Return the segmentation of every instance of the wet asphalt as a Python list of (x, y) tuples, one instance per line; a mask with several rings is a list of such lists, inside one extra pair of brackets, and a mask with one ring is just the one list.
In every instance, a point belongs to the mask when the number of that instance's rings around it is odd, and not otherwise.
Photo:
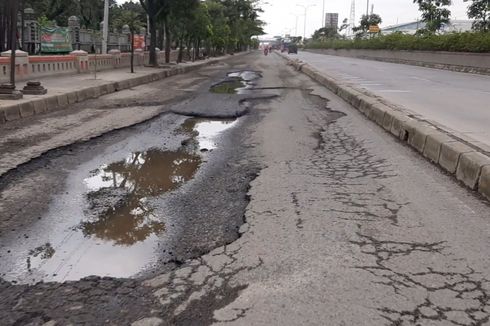
[[(0, 247), (5, 249), (10, 236), (14, 243), (37, 243), (29, 250), (31, 269), (44, 257), (55, 257), (59, 247), (30, 239), (58, 232), (51, 222), (43, 229), (25, 232), (37, 222), (59, 215), (68, 204), (83, 208), (82, 229), (68, 229), (68, 234), (86, 235), (84, 242), (99, 236), (93, 252), (104, 253), (104, 243), (127, 250), (119, 244), (138, 243), (156, 249), (147, 261), (143, 254), (151, 251), (144, 248), (132, 257), (123, 255), (118, 266), (129, 266), (140, 258), (147, 263), (132, 277), (90, 277), (62, 283), (13, 284), (0, 280), (0, 325), (41, 325), (54, 321), (62, 325), (324, 325), (487, 325), (490, 320), (489, 232), (489, 205), (385, 132), (326, 89), (286, 66), (281, 58), (254, 53), (198, 72), (207, 78), (192, 91), (166, 104), (167, 109), (153, 120), (79, 144), (53, 151), (0, 179), (2, 196), (15, 188), (19, 199), (8, 202), (11, 219), (3, 217)], [(126, 102), (158, 104), (158, 83), (147, 86), (157, 90), (129, 99), (101, 99), (99, 104), (116, 108)], [(240, 93), (227, 93), (230, 85), (237, 85), (234, 72), (246, 70), (260, 72), (262, 77)], [(128, 217), (135, 222), (136, 232), (101, 232), (115, 217)], [(202, 139), (211, 124), (221, 131), (218, 138)], [(165, 176), (146, 177), (146, 172), (161, 166), (165, 167)], [(2, 260), (17, 254), (1, 252)], [(113, 251), (106, 260), (117, 258)], [(60, 220), (72, 221), (68, 215)]]
[[(107, 299), (121, 310), (131, 299), (110, 299), (107, 295), (130, 294), (135, 297), (144, 296), (144, 288), (134, 292), (135, 281), (112, 277), (137, 278), (146, 277), (176, 268), (189, 259), (199, 257), (215, 248), (235, 241), (240, 235), (239, 229), (243, 223), (249, 185), (260, 169), (260, 165), (249, 153), (245, 140), (263, 114), (253, 110), (254, 101), (266, 101), (276, 95), (260, 91), (250, 91), (262, 76), (238, 60), (237, 68), (233, 64), (208, 68), (208, 78), (196, 91), (170, 105), (164, 113), (147, 122), (102, 136), (89, 142), (76, 144), (54, 150), (2, 176), (0, 182), (0, 191), (27, 178), (36, 178), (41, 170), (43, 183), (34, 189), (26, 189), (11, 206), (9, 220), (15, 220), (10, 230), (0, 230), (0, 292), (0, 315), (13, 324), (32, 322), (35, 326), (49, 320), (44, 314), (9, 311), (18, 300), (31, 300), (28, 310), (41, 309), (36, 298), (24, 298), (23, 291), (42, 291), (48, 307), (57, 305), (56, 301), (77, 301), (83, 297), (83, 313), (73, 315), (69, 320), (83, 323), (91, 297), (97, 297), (97, 301)], [(131, 319), (148, 313), (148, 298), (137, 304), (139, 312), (135, 314), (135, 306), (131, 307)], [(213, 86), (232, 79), (239, 90), (213, 91)], [(95, 320), (103, 320), (104, 314), (99, 312)], [(129, 320), (122, 313), (116, 320)], [(101, 283), (105, 284), (103, 293), (99, 293)], [(241, 71), (249, 71), (240, 79)], [(100, 310), (94, 301), (94, 310)]]

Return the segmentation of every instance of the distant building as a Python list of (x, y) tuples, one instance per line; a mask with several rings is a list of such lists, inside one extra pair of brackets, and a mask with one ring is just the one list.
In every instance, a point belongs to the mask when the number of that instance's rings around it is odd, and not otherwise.
[(325, 16), (325, 25), (324, 27), (333, 29), (338, 30), (338, 20), (339, 14), (337, 13), (326, 13)]
[[(415, 22), (411, 22), (393, 25), (382, 28), (381, 31), (382, 34), (390, 34), (396, 32), (402, 32), (408, 34), (415, 34), (418, 29), (423, 29), (425, 26), (425, 22), (416, 21)], [(451, 20), (449, 24), (443, 26), (441, 30), (442, 33), (459, 32), (471, 31), (473, 20)]]

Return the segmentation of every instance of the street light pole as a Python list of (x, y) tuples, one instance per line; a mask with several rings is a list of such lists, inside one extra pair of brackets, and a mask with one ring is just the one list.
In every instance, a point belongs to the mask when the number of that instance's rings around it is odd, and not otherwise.
[(297, 38), (298, 34), (298, 17), (301, 16), (295, 13), (290, 13), (290, 14), (295, 16), (295, 35)]
[(305, 41), (306, 37), (306, 28), (307, 16), (307, 12), (308, 8), (315, 6), (315, 4), (304, 6), (306, 5), (302, 5), (298, 4), (296, 5), (304, 8), (304, 29), (303, 42)]
[(105, 0), (104, 5), (104, 14), (102, 42), (102, 53), (105, 54), (107, 53), (108, 33), (109, 21), (109, 0)]

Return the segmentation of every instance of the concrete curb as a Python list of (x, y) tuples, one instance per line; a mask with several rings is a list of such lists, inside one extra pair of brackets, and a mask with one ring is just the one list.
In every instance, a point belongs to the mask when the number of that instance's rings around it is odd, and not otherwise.
[(478, 192), (490, 201), (490, 157), (479, 149), (478, 145), (465, 143), (456, 136), (441, 130), (426, 122), (412, 117), (400, 109), (390, 106), (376, 98), (370, 96), (340, 82), (329, 76), (318, 71), (309, 65), (296, 59), (292, 61), (289, 57), (275, 52), (281, 57), (286, 60), (287, 64), (302, 72), (327, 88), (358, 110), (369, 119), (397, 138), (406, 143), (430, 161), (449, 173), (453, 175), (467, 187)]
[[(66, 109), (68, 105), (99, 97), (105, 95), (163, 79), (172, 76), (189, 72), (220, 61), (228, 58), (232, 58), (232, 56), (228, 56), (210, 59), (190, 66), (176, 66), (166, 70), (156, 69), (156, 72), (146, 75), (129, 78), (115, 82), (108, 82), (105, 84), (97, 86), (92, 86), (72, 91), (57, 95), (50, 95), (30, 101), (0, 108), (0, 125), (27, 117), (57, 110)], [(246, 54), (249, 52), (244, 52), (233, 56)]]

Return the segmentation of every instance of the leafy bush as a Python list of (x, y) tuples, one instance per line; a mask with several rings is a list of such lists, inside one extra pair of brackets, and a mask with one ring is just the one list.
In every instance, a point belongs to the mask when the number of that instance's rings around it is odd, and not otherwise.
[(352, 40), (342, 39), (332, 39), (324, 41), (313, 41), (308, 43), (306, 48), (315, 49), (375, 49), (398, 50), (413, 50), (436, 51), (469, 52), (490, 52), (490, 33), (481, 33), (466, 32), (462, 33), (453, 33), (438, 35), (423, 33), (419, 35), (411, 35), (400, 33), (395, 33), (387, 35), (382, 35), (367, 39), (356, 39)]

